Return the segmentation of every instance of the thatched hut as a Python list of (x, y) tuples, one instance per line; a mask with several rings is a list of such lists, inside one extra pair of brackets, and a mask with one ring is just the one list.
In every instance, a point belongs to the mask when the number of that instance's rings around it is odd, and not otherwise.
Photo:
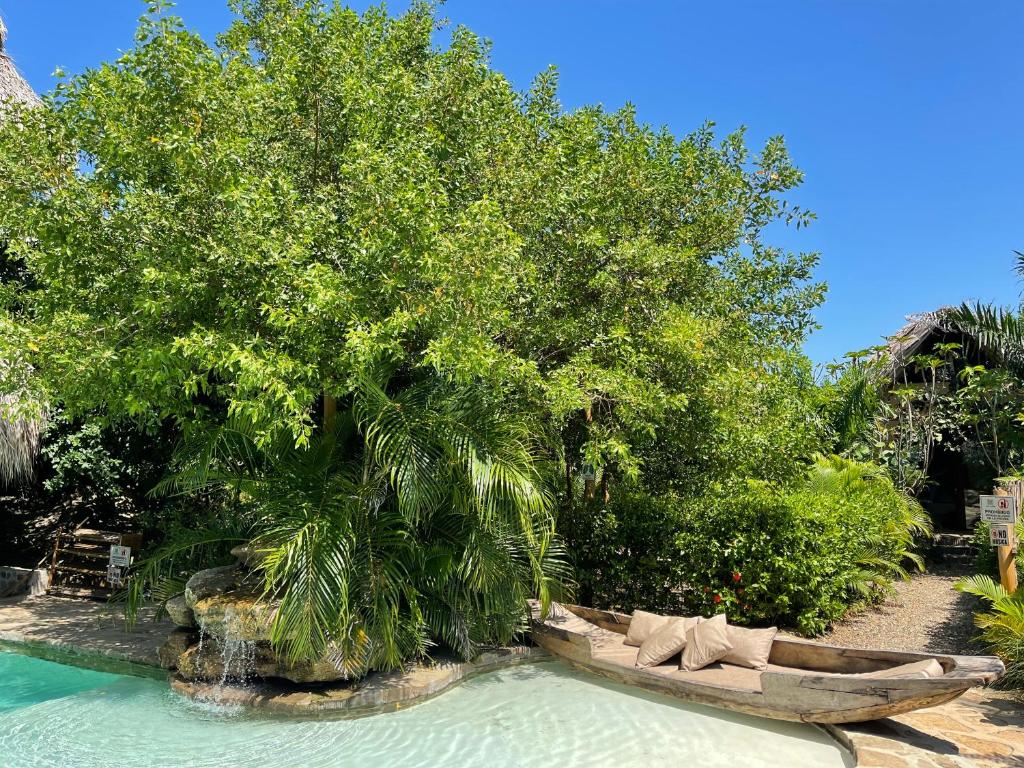
[[(31, 474), (39, 448), (42, 425), (39, 419), (10, 413), (10, 407), (19, 401), (18, 393), (0, 393), (0, 487), (10, 484)], [(0, 17), (0, 120), (3, 120), (4, 106), (13, 102), (31, 105), (40, 104), (39, 98), (20, 74), (5, 49), (7, 29)], [(4, 245), (0, 240), (0, 259), (3, 258)], [(9, 365), (9, 361), (0, 361), (0, 366)]]
[(17, 70), (13, 62), (6, 51), (7, 30), (2, 18), (0, 18), (0, 102), (9, 99), (28, 104), (39, 104), (39, 98)]
[[(885, 370), (894, 385), (921, 384), (922, 374), (917, 365), (918, 358), (932, 356), (945, 345), (956, 344), (960, 347), (946, 374), (948, 380), (941, 383), (943, 393), (955, 391), (964, 367), (982, 365), (990, 367), (992, 363), (978, 339), (949, 318), (952, 308), (943, 307), (933, 312), (909, 316), (904, 327), (889, 339), (884, 353)], [(939, 527), (951, 530), (964, 530), (977, 514), (978, 494), (990, 492), (963, 447), (945, 435), (934, 445), (926, 463), (928, 484), (919, 498)]]

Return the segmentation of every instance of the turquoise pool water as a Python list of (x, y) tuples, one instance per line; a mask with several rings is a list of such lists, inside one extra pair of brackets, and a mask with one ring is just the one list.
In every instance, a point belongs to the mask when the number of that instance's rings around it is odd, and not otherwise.
[(219, 768), (322, 768), (330, 765), (357, 768), (565, 768), (695, 766), (702, 768), (837, 767), (848, 764), (843, 753), (825, 734), (810, 726), (772, 722), (689, 705), (626, 688), (550, 663), (521, 666), (474, 678), (441, 696), (406, 710), (354, 720), (265, 718), (212, 705), (199, 705), (178, 696), (162, 681), (85, 670), (0, 651), (0, 765), (4, 768), (185, 768), (212, 766)]

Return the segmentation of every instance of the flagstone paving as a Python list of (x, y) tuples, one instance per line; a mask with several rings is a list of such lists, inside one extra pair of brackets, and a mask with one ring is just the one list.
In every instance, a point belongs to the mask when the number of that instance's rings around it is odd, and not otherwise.
[(959, 699), (941, 706), (869, 723), (834, 727), (833, 731), (855, 754), (858, 768), (1024, 768), (1024, 706), (1008, 694), (986, 689), (974, 689)]
[(49, 596), (0, 599), (0, 641), (24, 644), (38, 650), (47, 650), (151, 666), (159, 666), (158, 650), (174, 627), (169, 620), (154, 621), (152, 609), (145, 609), (133, 628), (126, 629), (122, 606), (92, 601)]

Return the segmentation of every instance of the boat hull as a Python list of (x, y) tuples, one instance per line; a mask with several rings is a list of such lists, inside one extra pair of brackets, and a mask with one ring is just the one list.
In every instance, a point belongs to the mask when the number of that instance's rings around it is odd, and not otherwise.
[[(760, 675), (760, 691), (677, 679), (596, 657), (591, 636), (570, 630), (536, 615), (533, 630), (534, 642), (573, 666), (601, 675), (615, 681), (700, 704), (786, 721), (833, 724), (873, 720), (939, 705), (956, 698), (972, 687), (992, 682), (1002, 674), (1003, 664), (994, 657), (969, 657), (846, 648), (793, 639), (777, 639), (769, 662), (774, 666)], [(857, 675), (891, 666), (935, 658), (945, 671), (940, 678), (870, 678)], [(577, 606), (562, 607), (602, 630), (624, 635), (630, 622), (630, 616)], [(792, 672), (778, 671), (779, 667), (793, 668)]]

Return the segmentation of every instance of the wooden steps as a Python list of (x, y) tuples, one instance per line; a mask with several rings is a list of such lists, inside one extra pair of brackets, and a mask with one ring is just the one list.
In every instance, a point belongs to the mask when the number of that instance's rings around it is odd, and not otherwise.
[(945, 565), (968, 568), (973, 565), (976, 555), (976, 551), (972, 534), (938, 533), (933, 536), (932, 546), (929, 552), (929, 559)]
[[(50, 571), (50, 581), (49, 594), (83, 599), (108, 600), (115, 587), (109, 583), (107, 567), (110, 560), (112, 546), (130, 547), (133, 559), (138, 554), (142, 542), (141, 535), (134, 533), (126, 533), (85, 528), (78, 528), (73, 531), (59, 533), (54, 542)], [(122, 587), (130, 575), (130, 567), (122, 569)]]

